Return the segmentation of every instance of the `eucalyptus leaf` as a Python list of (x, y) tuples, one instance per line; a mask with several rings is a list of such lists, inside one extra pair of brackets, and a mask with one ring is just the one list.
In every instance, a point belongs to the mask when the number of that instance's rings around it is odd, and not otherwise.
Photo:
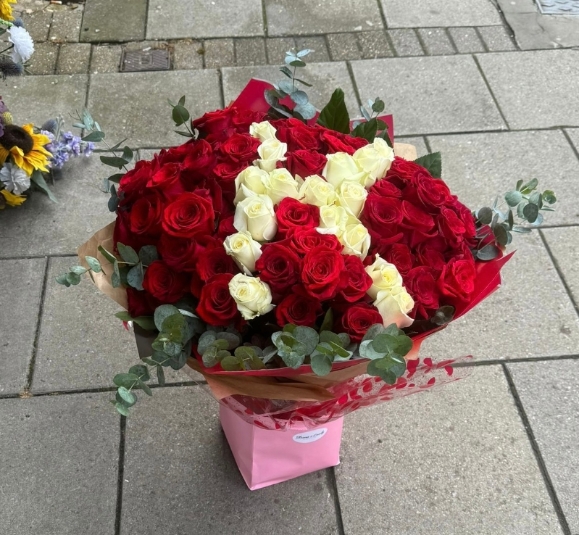
[(505, 200), (510, 207), (514, 207), (518, 205), (522, 199), (522, 194), (518, 191), (511, 191), (506, 194), (505, 195)]
[(128, 272), (127, 277), (127, 281), (130, 286), (138, 290), (144, 290), (142, 283), (143, 283), (144, 275), (143, 267), (141, 263), (139, 263), (132, 267)]
[(91, 256), (85, 256), (85, 260), (93, 272), (98, 273), (102, 271), (102, 267), (99, 261), (95, 258)]
[(156, 369), (158, 384), (162, 386), (165, 385), (165, 376), (164, 371), (162, 366), (158, 365), (157, 364)]
[(117, 241), (117, 248), (122, 259), (126, 262), (133, 265), (139, 263), (139, 257), (135, 250), (131, 247), (123, 244)]
[(150, 378), (150, 376), (147, 365), (138, 364), (133, 366), (129, 369), (129, 374), (133, 374), (137, 376), (141, 381), (148, 381)]
[(165, 319), (176, 314), (180, 314), (178, 308), (172, 305), (161, 305), (155, 309), (154, 316), (155, 325), (159, 331), (162, 331), (163, 323)]
[(320, 376), (324, 376), (330, 373), (332, 368), (332, 359), (328, 356), (324, 354), (320, 353), (314, 353), (311, 357), (311, 364), (312, 370), (316, 375)]
[(539, 214), (539, 207), (535, 204), (529, 203), (524, 207), (523, 211), (523, 215), (526, 220), (530, 223), (534, 223), (536, 220)]
[(493, 259), (499, 257), (500, 251), (496, 245), (491, 243), (486, 245), (480, 249), (476, 251), (476, 256), (479, 260), (484, 261), (489, 261)]
[(136, 398), (134, 394), (126, 388), (124, 386), (120, 386), (117, 391), (122, 400), (130, 406), (135, 404), (134, 403), (136, 402)]

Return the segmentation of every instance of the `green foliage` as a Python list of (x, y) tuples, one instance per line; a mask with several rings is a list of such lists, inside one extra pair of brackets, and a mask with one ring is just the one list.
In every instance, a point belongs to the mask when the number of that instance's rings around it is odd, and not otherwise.
[(149, 245), (142, 247), (138, 253), (131, 247), (118, 242), (117, 247), (121, 260), (108, 253), (107, 259), (113, 263), (113, 271), (112, 283), (113, 287), (117, 287), (121, 285), (127, 285), (139, 290), (143, 290), (142, 284), (147, 266), (158, 258), (158, 254), (155, 246)]
[(68, 272), (58, 275), (55, 279), (57, 283), (69, 287), (72, 285), (78, 285), (81, 281), (81, 275), (88, 272), (94, 282), (92, 272), (98, 273), (103, 271), (100, 262), (95, 258), (87, 255), (86, 260), (89, 267), (88, 268), (78, 265), (72, 266)]
[(345, 102), (344, 91), (338, 88), (333, 93), (329, 102), (322, 110), (318, 118), (317, 123), (326, 128), (343, 133), (348, 134), (350, 131), (350, 120), (348, 111)]
[(365, 121), (357, 121), (351, 133), (352, 136), (364, 138), (371, 144), (377, 136), (383, 138), (392, 148), (392, 142), (389, 137), (386, 123), (376, 117), (385, 110), (385, 103), (379, 98), (373, 101), (369, 99), (367, 108), (361, 105), (360, 110)]
[(174, 122), (176, 127), (184, 125), (186, 129), (185, 131), (179, 130), (174, 131), (178, 134), (182, 136), (191, 138), (195, 138), (195, 135), (191, 129), (188, 124), (191, 118), (190, 113), (185, 106), (186, 97), (182, 96), (179, 100), (177, 104), (174, 104), (170, 101), (168, 101), (170, 106), (172, 107), (172, 118)]
[(36, 189), (44, 193), (48, 196), (50, 200), (54, 202), (58, 202), (56, 198), (52, 192), (48, 187), (43, 175), (42, 172), (36, 169), (30, 177), (31, 183), (34, 187)]
[(416, 159), (415, 162), (425, 168), (433, 177), (437, 178), (441, 178), (442, 174), (441, 157), (441, 152), (434, 152), (436, 153), (431, 153)]

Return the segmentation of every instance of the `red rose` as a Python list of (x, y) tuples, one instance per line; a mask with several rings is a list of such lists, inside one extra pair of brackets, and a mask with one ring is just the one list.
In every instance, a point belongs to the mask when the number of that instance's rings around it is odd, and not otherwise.
[(413, 179), (417, 195), (424, 205), (433, 209), (437, 209), (448, 202), (451, 197), (451, 194), (449, 189), (445, 182), (440, 179), (434, 179), (423, 170), (416, 172)]
[(353, 303), (362, 299), (366, 296), (366, 293), (373, 283), (372, 279), (365, 270), (364, 264), (358, 257), (351, 255), (344, 255), (344, 262), (347, 275), (347, 286), (341, 290), (339, 297), (348, 302), (349, 303)]
[(298, 150), (287, 154), (287, 168), (291, 174), (295, 176), (298, 175), (303, 178), (313, 175), (320, 175), (327, 162), (326, 156), (316, 151), (304, 150)]
[(375, 324), (382, 324), (383, 320), (377, 308), (372, 305), (361, 303), (349, 307), (342, 316), (335, 328), (336, 332), (346, 332), (350, 337), (352, 342), (360, 342), (370, 327)]
[(113, 235), (113, 242), (116, 250), (118, 242), (132, 247), (137, 251), (144, 245), (150, 244), (151, 240), (147, 235), (137, 234), (131, 231), (130, 220), (130, 213), (126, 211), (118, 210)]
[(473, 258), (465, 259), (453, 258), (444, 266), (438, 280), (438, 285), (440, 290), (443, 295), (461, 300), (465, 300), (470, 295), (474, 289), (474, 284), (476, 276), (475, 264)]
[(300, 228), (295, 230), (291, 236), (289, 243), (290, 246), (298, 255), (303, 256), (308, 252), (315, 247), (322, 246), (341, 252), (343, 248), (343, 246), (335, 235), (329, 234), (321, 234), (314, 228)]
[(170, 267), (177, 271), (193, 272), (196, 268), (198, 258), (202, 255), (204, 248), (195, 238), (179, 238), (166, 234), (162, 234), (158, 246), (158, 251), (162, 260)]
[(222, 241), (229, 236), (238, 232), (234, 225), (234, 216), (228, 216), (220, 220), (217, 232), (216, 237)]
[(399, 272), (403, 275), (407, 273), (411, 270), (414, 264), (414, 258), (409, 247), (406, 244), (396, 243), (387, 247), (385, 251), (381, 255), (385, 260), (395, 265)]
[(130, 212), (130, 227), (132, 232), (138, 234), (159, 235), (161, 231), (161, 222), (164, 206), (163, 200), (159, 194), (152, 190), (150, 193), (139, 198), (133, 205)]
[(271, 290), (275, 297), (284, 293), (299, 280), (301, 272), (301, 261), (298, 255), (289, 248), (278, 243), (263, 246), (261, 257), (257, 261), (255, 265), (259, 278), (270, 286)]
[(165, 210), (163, 217), (163, 228), (168, 234), (182, 238), (188, 238), (203, 234), (209, 234), (213, 232), (214, 228), (214, 211), (211, 201), (195, 193), (183, 193), (179, 198), (168, 205)]
[(211, 171), (214, 177), (220, 182), (230, 182), (234, 183), (235, 179), (237, 178), (238, 174), (248, 167), (248, 162), (239, 162), (231, 160), (232, 161), (226, 160), (228, 161), (223, 161), (214, 166)]
[(128, 304), (128, 312), (133, 319), (141, 316), (152, 316), (156, 307), (162, 304), (145, 291), (140, 291), (130, 287), (126, 288)]
[(305, 204), (286, 196), (279, 204), (275, 210), (278, 226), (278, 235), (284, 238), (290, 236), (297, 228), (313, 228), (319, 226), (319, 209), (317, 206)]
[(228, 138), (228, 131), (232, 125), (232, 118), (235, 112), (235, 110), (229, 107), (224, 109), (206, 113), (202, 117), (195, 120), (192, 123), (193, 128), (199, 129), (200, 137), (206, 137), (210, 136), (215, 139), (219, 140)]
[(226, 273), (234, 275), (240, 272), (231, 256), (227, 255), (222, 243), (216, 242), (206, 248), (202, 255), (197, 259), (197, 265), (196, 270), (202, 281), (206, 282), (217, 274), (222, 274)]
[(215, 163), (216, 157), (210, 144), (205, 139), (199, 139), (188, 145), (189, 149), (183, 161), (183, 168), (190, 172), (198, 174), (203, 174), (208, 173), (210, 169)]
[(145, 272), (143, 283), (144, 289), (151, 295), (163, 303), (173, 303), (180, 299), (186, 292), (187, 278), (185, 274), (177, 272), (168, 267), (164, 261), (158, 260), (151, 263)]
[(154, 173), (152, 175), (147, 184), (147, 187), (152, 188), (157, 188), (160, 190), (171, 189), (174, 184), (178, 183), (181, 170), (181, 164), (177, 162), (172, 162), (164, 165)]
[(403, 216), (401, 201), (395, 198), (387, 197), (381, 197), (375, 193), (370, 193), (367, 198), (362, 212), (360, 218), (363, 224), (370, 230), (375, 230), (378, 234), (383, 234), (383, 230), (395, 228), (401, 221)]
[(401, 224), (402, 227), (423, 233), (426, 233), (434, 227), (434, 221), (432, 217), (422, 209), (419, 208), (412, 203), (406, 200), (402, 200), (401, 207), (401, 211), (403, 218)]
[(429, 240), (420, 244), (417, 249), (417, 256), (419, 263), (430, 268), (438, 275), (442, 270), (446, 263), (444, 256), (440, 249), (441, 239), (438, 238), (434, 240)]
[(348, 275), (345, 270), (344, 256), (340, 253), (336, 251), (323, 246), (312, 248), (305, 256), (303, 262), (301, 277), (302, 282), (307, 293), (312, 297), (320, 301), (331, 299), (335, 297), (339, 291), (347, 285)]
[(317, 299), (313, 299), (306, 294), (302, 295), (304, 291), (302, 287), (297, 286), (292, 289), (292, 293), (288, 295), (276, 306), (275, 311), (276, 320), (278, 325), (283, 328), (287, 324), (291, 324), (305, 326), (314, 327), (318, 316), (322, 313), (322, 308), (321, 304)]
[(362, 138), (357, 138), (347, 135), (342, 134), (337, 132), (324, 129), (321, 135), (321, 140), (326, 144), (328, 153), (344, 152), (351, 155), (360, 148), (368, 144), (368, 141)]
[(238, 318), (239, 314), (236, 303), (229, 290), (229, 282), (234, 276), (230, 274), (218, 274), (211, 279), (202, 287), (199, 303), (196, 309), (197, 315), (204, 321), (210, 325), (215, 326), (226, 326), (232, 323)]
[(301, 126), (286, 129), (284, 142), (287, 143), (289, 153), (290, 152), (295, 152), (299, 150), (309, 150), (313, 151), (319, 149), (320, 145), (318, 129), (309, 127), (300, 122)]
[(140, 195), (144, 191), (151, 176), (153, 167), (152, 162), (141, 160), (136, 163), (134, 168), (126, 173), (121, 179), (119, 184), (118, 193), (121, 198), (124, 197), (121, 201), (121, 205), (132, 202), (136, 196)]
[(402, 191), (390, 181), (385, 179), (378, 180), (371, 189), (370, 187), (369, 193), (377, 194), (382, 197), (393, 197), (400, 198), (402, 195)]
[(255, 160), (258, 157), (257, 150), (260, 144), (260, 141), (248, 134), (238, 134), (234, 134), (221, 144), (219, 151), (232, 161), (241, 162), (247, 162)]
[(258, 123), (264, 121), (264, 113), (260, 112), (255, 112), (251, 110), (247, 109), (239, 109), (233, 106), (234, 113), (232, 117), (232, 123), (236, 128), (238, 132), (244, 133), (248, 132), (250, 127), (252, 123), (256, 122)]
[(465, 224), (461, 220), (454, 211), (448, 208), (442, 208), (440, 215), (437, 219), (439, 231), (446, 240), (449, 245), (453, 247), (458, 246), (463, 241), (466, 230)]
[(419, 165), (415, 163), (396, 156), (393, 161), (390, 168), (387, 173), (385, 178), (391, 181), (398, 187), (404, 187), (412, 178), (417, 170), (424, 170)]
[(425, 266), (420, 266), (410, 270), (404, 277), (404, 284), (407, 290), (413, 298), (415, 302), (415, 310), (417, 315), (425, 319), (430, 316), (429, 312), (438, 309), (439, 305), (439, 294), (433, 270)]

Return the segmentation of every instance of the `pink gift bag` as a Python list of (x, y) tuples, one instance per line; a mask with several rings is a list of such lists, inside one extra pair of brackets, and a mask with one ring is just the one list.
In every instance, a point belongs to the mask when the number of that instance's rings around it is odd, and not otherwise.
[(284, 430), (273, 430), (263, 429), (245, 421), (224, 405), (220, 403), (220, 421), (241, 474), (250, 490), (254, 490), (278, 483), (315, 471), (338, 465), (343, 422), (343, 417), (314, 428), (308, 429), (302, 424), (291, 424)]

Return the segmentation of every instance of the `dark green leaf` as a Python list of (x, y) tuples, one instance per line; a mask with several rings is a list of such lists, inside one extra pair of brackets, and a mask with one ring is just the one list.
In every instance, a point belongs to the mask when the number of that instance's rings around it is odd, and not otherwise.
[(446, 305), (439, 308), (431, 319), (432, 323), (439, 325), (444, 325), (448, 323), (453, 319), (455, 311), (454, 306)]
[(334, 91), (328, 104), (322, 109), (318, 118), (317, 123), (326, 128), (346, 134), (349, 134), (349, 125), (350, 121), (345, 102), (344, 91), (338, 88)]
[(477, 251), (476, 254), (477, 258), (482, 261), (489, 261), (499, 256), (500, 252), (497, 246), (491, 243), (486, 245)]
[(127, 311), (120, 311), (115, 314), (115, 316), (123, 321), (132, 321), (141, 327), (146, 330), (155, 330), (155, 325), (152, 316), (141, 316), (133, 318)]
[(524, 207), (523, 211), (523, 215), (526, 220), (530, 223), (534, 223), (536, 220), (539, 214), (539, 207), (535, 204), (529, 203)]
[(74, 285), (78, 285), (81, 281), (81, 277), (78, 273), (70, 272), (66, 274), (66, 279), (69, 284)]
[(150, 379), (150, 375), (148, 369), (146, 365), (139, 364), (132, 366), (129, 370), (129, 374), (133, 374), (137, 376), (141, 381), (147, 381)]
[(518, 180), (516, 184), (516, 190), (519, 191), (520, 191), (521, 187), (523, 183), (523, 182), (522, 178), (521, 180)]
[(300, 60), (294, 60), (290, 62), (289, 65), (293, 67), (305, 67), (306, 65), (306, 63)]
[(549, 190), (545, 190), (542, 195), (543, 201), (547, 203), (548, 204), (553, 204), (557, 201), (556, 196), (553, 191)]
[(482, 225), (486, 225), (490, 224), (492, 220), (493, 212), (491, 208), (487, 207), (482, 207), (484, 208), (479, 209), (477, 213), (477, 218), (480, 224)]
[(192, 138), (195, 137), (193, 134), (188, 131), (183, 131), (175, 130), (174, 132), (184, 137)]
[(158, 380), (158, 384), (162, 386), (165, 385), (165, 375), (162, 366), (158, 365), (156, 367), (157, 378)]
[(442, 173), (441, 162), (441, 152), (434, 152), (436, 153), (431, 153), (416, 159), (415, 162), (425, 168), (433, 177), (437, 178), (441, 178)]
[(123, 244), (117, 241), (117, 248), (122, 259), (126, 262), (130, 264), (137, 264), (139, 261), (139, 257), (135, 250), (131, 247)]
[(290, 78), (293, 78), (293, 75), (290, 69), (286, 66), (282, 66), (280, 69), (281, 72), (285, 75)]
[(151, 264), (154, 261), (158, 260), (159, 256), (156, 247), (153, 245), (146, 245), (141, 248), (139, 252), (139, 257), (142, 263), (147, 266)]
[(372, 105), (372, 111), (376, 113), (381, 113), (383, 112), (385, 108), (385, 104), (380, 98), (376, 98), (376, 99)]
[(136, 387), (142, 389), (148, 396), (152, 396), (152, 392), (149, 386), (145, 383), (141, 381), (138, 381), (138, 383)]
[(189, 120), (190, 116), (188, 110), (181, 105), (178, 104), (173, 108), (172, 113), (172, 117), (174, 122), (176, 126), (180, 126)]
[(320, 332), (325, 331), (331, 331), (334, 321), (332, 308), (329, 308), (326, 313), (323, 320), (322, 324), (320, 328)]
[(128, 389), (132, 388), (139, 380), (138, 376), (130, 373), (122, 373), (117, 375), (113, 378), (113, 382), (117, 387), (123, 386)]
[(120, 146), (128, 139), (126, 138), (125, 138), (112, 147), (111, 146), (110, 151), (114, 152), (115, 151), (120, 148)]
[(116, 261), (116, 257), (111, 253), (99, 245), (98, 247), (98, 251), (112, 264)]
[(81, 141), (88, 142), (98, 142), (102, 141), (105, 137), (105, 133), (101, 131), (94, 131), (89, 134), (83, 137)]
[(97, 273), (102, 271), (102, 267), (99, 261), (95, 258), (91, 256), (85, 256), (85, 260), (93, 272)]
[(522, 194), (527, 195), (531, 193), (538, 185), (538, 180), (535, 178), (530, 181), (522, 186), (520, 190)]
[(47, 195), (52, 202), (58, 202), (56, 198), (52, 192), (48, 187), (44, 178), (43, 174), (39, 170), (35, 170), (30, 177), (31, 180), (37, 188)]
[(175, 306), (171, 305), (161, 305), (155, 309), (154, 316), (154, 321), (156, 326), (159, 331), (162, 331), (163, 323), (165, 319), (176, 314), (180, 314), (179, 310)]
[(375, 118), (374, 118), (367, 122), (363, 122), (357, 125), (352, 132), (353, 137), (359, 137), (365, 139), (372, 144), (376, 136), (378, 126), (377, 122)]
[(143, 290), (143, 285), (142, 285), (144, 277), (144, 273), (142, 264), (138, 262), (138, 264), (132, 267), (128, 272), (127, 277), (127, 281), (130, 286), (138, 290)]
[(501, 225), (497, 225), (493, 228), (493, 232), (496, 240), (500, 245), (505, 246), (507, 245), (508, 238), (507, 235), (507, 230)]
[(122, 157), (128, 165), (133, 160), (134, 154), (130, 147), (126, 146), (123, 149)]
[(307, 87), (313, 87), (312, 84), (309, 83), (303, 80), (298, 78), (294, 78), (294, 81), (298, 82), (302, 84)]
[(55, 279), (57, 283), (63, 285), (67, 287), (70, 287), (70, 284), (67, 279), (67, 273), (63, 273), (63, 274), (58, 275)]
[(186, 98), (184, 94), (179, 100), (178, 103), (178, 105), (183, 106), (185, 105), (185, 102)]
[(100, 159), (103, 164), (121, 169), (122, 169), (125, 164), (127, 163), (123, 158), (114, 156), (100, 156)]
[(221, 366), (224, 371), (238, 371), (242, 369), (242, 365), (241, 364), (240, 359), (234, 356), (226, 357), (221, 361)]

